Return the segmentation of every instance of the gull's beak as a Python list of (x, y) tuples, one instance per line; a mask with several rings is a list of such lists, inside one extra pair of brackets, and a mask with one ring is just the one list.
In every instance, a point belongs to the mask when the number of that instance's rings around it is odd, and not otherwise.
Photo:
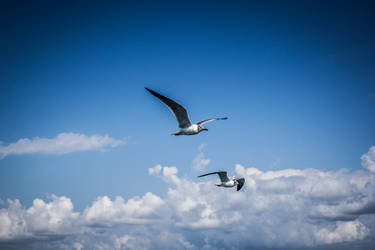
[(204, 131), (208, 131), (208, 129), (206, 128), (201, 129)]

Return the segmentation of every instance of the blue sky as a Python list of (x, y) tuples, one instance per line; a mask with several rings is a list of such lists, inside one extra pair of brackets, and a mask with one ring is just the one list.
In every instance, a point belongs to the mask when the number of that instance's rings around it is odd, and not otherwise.
[[(98, 197), (107, 196), (113, 199), (116, 195), (128, 199), (150, 192), (164, 199), (170, 184), (149, 174), (149, 169), (157, 165), (178, 167), (178, 175), (192, 181), (204, 171), (226, 170), (233, 174), (241, 173), (234, 165), (254, 167), (264, 172), (294, 169), (303, 171), (310, 168), (325, 172), (347, 170), (354, 172), (363, 170), (360, 158), (369, 151), (375, 140), (375, 76), (373, 70), (375, 51), (373, 4), (365, 1), (348, 3), (305, 1), (236, 2), (214, 1), (176, 3), (172, 2), (74, 2), (22, 1), (15, 3), (6, 3), (1, 10), (1, 27), (4, 32), (0, 44), (1, 55), (0, 80), (0, 145), (6, 147), (24, 138), (53, 138), (62, 133), (105, 136), (121, 142), (62, 154), (41, 152), (7, 155), (0, 160), (0, 197), (5, 206), (7, 199), (19, 199), (25, 207), (30, 207), (35, 199), (53, 195), (70, 197), (76, 211), (82, 211)], [(229, 120), (213, 122), (205, 126), (210, 130), (196, 136), (173, 137), (168, 134), (177, 130), (176, 122), (165, 106), (147, 92), (143, 87), (148, 87), (178, 101), (188, 109), (191, 120), (197, 122), (206, 118), (228, 116)], [(199, 170), (193, 167), (194, 161), (200, 155), (200, 159), (210, 159), (209, 163)]]

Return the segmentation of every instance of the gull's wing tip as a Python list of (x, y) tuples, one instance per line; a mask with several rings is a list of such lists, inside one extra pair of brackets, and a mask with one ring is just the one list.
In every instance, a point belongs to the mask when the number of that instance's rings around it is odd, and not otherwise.
[(225, 117), (220, 119), (224, 120), (227, 120), (229, 118), (227, 117)]
[(198, 178), (202, 177), (213, 174), (216, 174), (216, 172), (214, 172), (210, 173), (204, 174), (197, 176)]
[(220, 174), (218, 175), (223, 174), (227, 174), (227, 172), (225, 171), (215, 171), (217, 172), (212, 172), (208, 173), (198, 176), (199, 177), (208, 176), (206, 175)]
[(240, 191), (244, 185), (245, 183), (245, 178), (239, 178), (241, 179), (237, 179), (238, 183), (237, 187), (237, 191)]

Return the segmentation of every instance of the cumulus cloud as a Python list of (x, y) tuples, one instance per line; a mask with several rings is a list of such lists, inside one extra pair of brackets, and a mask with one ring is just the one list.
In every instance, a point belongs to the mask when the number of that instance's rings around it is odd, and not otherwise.
[(130, 248), (130, 245), (128, 243), (130, 239), (131, 241), (132, 237), (126, 234), (121, 237), (114, 237), (113, 240), (115, 249), (128, 248)]
[(83, 245), (79, 242), (74, 242), (73, 244), (73, 248), (76, 250), (82, 250), (83, 249)]
[(371, 172), (375, 172), (375, 146), (373, 146), (369, 149), (368, 153), (364, 154), (361, 158), (363, 167)]
[(0, 209), (0, 240), (13, 239), (19, 239), (31, 237), (36, 238), (41, 238), (49, 236), (47, 235), (66, 234), (72, 232), (74, 221), (78, 218), (79, 213), (73, 211), (73, 205), (70, 199), (64, 196), (58, 197), (52, 194), (51, 201), (47, 203), (40, 199), (35, 199), (32, 206), (30, 208), (26, 209), (22, 206), (19, 200), (8, 200), (9, 205), (8, 208)]
[(139, 224), (151, 222), (153, 218), (157, 217), (157, 209), (164, 204), (163, 200), (157, 196), (149, 192), (142, 197), (135, 197), (125, 201), (122, 197), (118, 196), (113, 201), (107, 196), (100, 197), (93, 203), (91, 207), (86, 208), (82, 215), (85, 224), (92, 225), (103, 225), (110, 226), (121, 223)]
[(148, 170), (150, 175), (160, 178), (169, 185), (167, 192), (161, 198), (151, 192), (125, 200), (121, 197), (110, 198), (106, 196), (98, 197), (94, 202), (81, 212), (75, 212), (70, 198), (53, 196), (49, 203), (37, 198), (30, 208), (23, 207), (18, 200), (8, 200), (8, 207), (0, 210), (0, 244), (11, 244), (22, 238), (33, 239), (62, 235), (64, 239), (48, 241), (48, 245), (37, 244), (34, 248), (119, 249), (238, 249), (261, 248), (330, 248), (351, 249), (361, 243), (361, 248), (371, 249), (375, 241), (374, 231), (375, 225), (375, 174), (366, 170), (350, 171), (343, 170), (333, 171), (323, 171), (317, 169), (266, 171), (237, 164), (233, 170), (237, 176), (247, 178), (244, 188), (238, 193), (235, 189), (217, 188), (214, 181), (199, 180), (179, 177), (178, 167), (157, 165)]
[(315, 233), (318, 240), (324, 243), (328, 244), (340, 242), (345, 242), (358, 240), (362, 240), (369, 232), (368, 228), (363, 224), (356, 220), (354, 221), (345, 222), (339, 221), (335, 223), (333, 231), (326, 228), (321, 229)]
[(159, 164), (153, 168), (149, 168), (149, 175), (162, 177), (162, 178), (165, 182), (172, 183), (176, 185), (180, 184), (180, 180), (177, 176), (178, 170), (177, 168), (173, 166), (169, 167), (167, 166), (163, 167)]
[(125, 142), (122, 140), (117, 140), (112, 138), (107, 135), (104, 136), (98, 135), (87, 136), (87, 135), (75, 133), (59, 133), (56, 137), (52, 138), (40, 138), (38, 137), (31, 139), (26, 138), (20, 139), (16, 142), (4, 145), (4, 143), (0, 144), (0, 158), (3, 158), (9, 155), (32, 154), (32, 153), (51, 154), (65, 154), (79, 151), (98, 150), (102, 150), (106, 148), (113, 147), (117, 147)]
[(206, 158), (204, 153), (203, 150), (207, 145), (205, 144), (201, 144), (198, 148), (199, 153), (197, 155), (193, 160), (192, 165), (193, 169), (201, 172), (206, 171), (206, 166), (209, 165), (210, 161), (211, 160)]

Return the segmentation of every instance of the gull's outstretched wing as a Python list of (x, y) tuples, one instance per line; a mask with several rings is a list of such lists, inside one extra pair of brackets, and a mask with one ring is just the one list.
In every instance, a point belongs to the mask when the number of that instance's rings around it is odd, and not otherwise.
[(165, 104), (166, 104), (171, 111), (174, 115), (179, 124), (179, 128), (185, 128), (190, 126), (192, 124), (191, 123), (186, 110), (184, 107), (172, 100), (150, 89), (146, 88), (144, 88), (156, 97)]
[(225, 182), (229, 181), (229, 179), (227, 175), (227, 172), (225, 171), (218, 171), (220, 172), (215, 172), (209, 173), (202, 175), (201, 175), (197, 177), (201, 177), (214, 174), (218, 174), (220, 178), (221, 182)]
[(245, 182), (245, 179), (244, 178), (241, 178), (236, 180), (238, 182), (237, 187), (237, 191), (239, 191), (243, 186)]
[(197, 123), (199, 125), (203, 125), (203, 124), (211, 122), (217, 120), (225, 120), (229, 118), (225, 117), (223, 118), (213, 118), (204, 120)]

